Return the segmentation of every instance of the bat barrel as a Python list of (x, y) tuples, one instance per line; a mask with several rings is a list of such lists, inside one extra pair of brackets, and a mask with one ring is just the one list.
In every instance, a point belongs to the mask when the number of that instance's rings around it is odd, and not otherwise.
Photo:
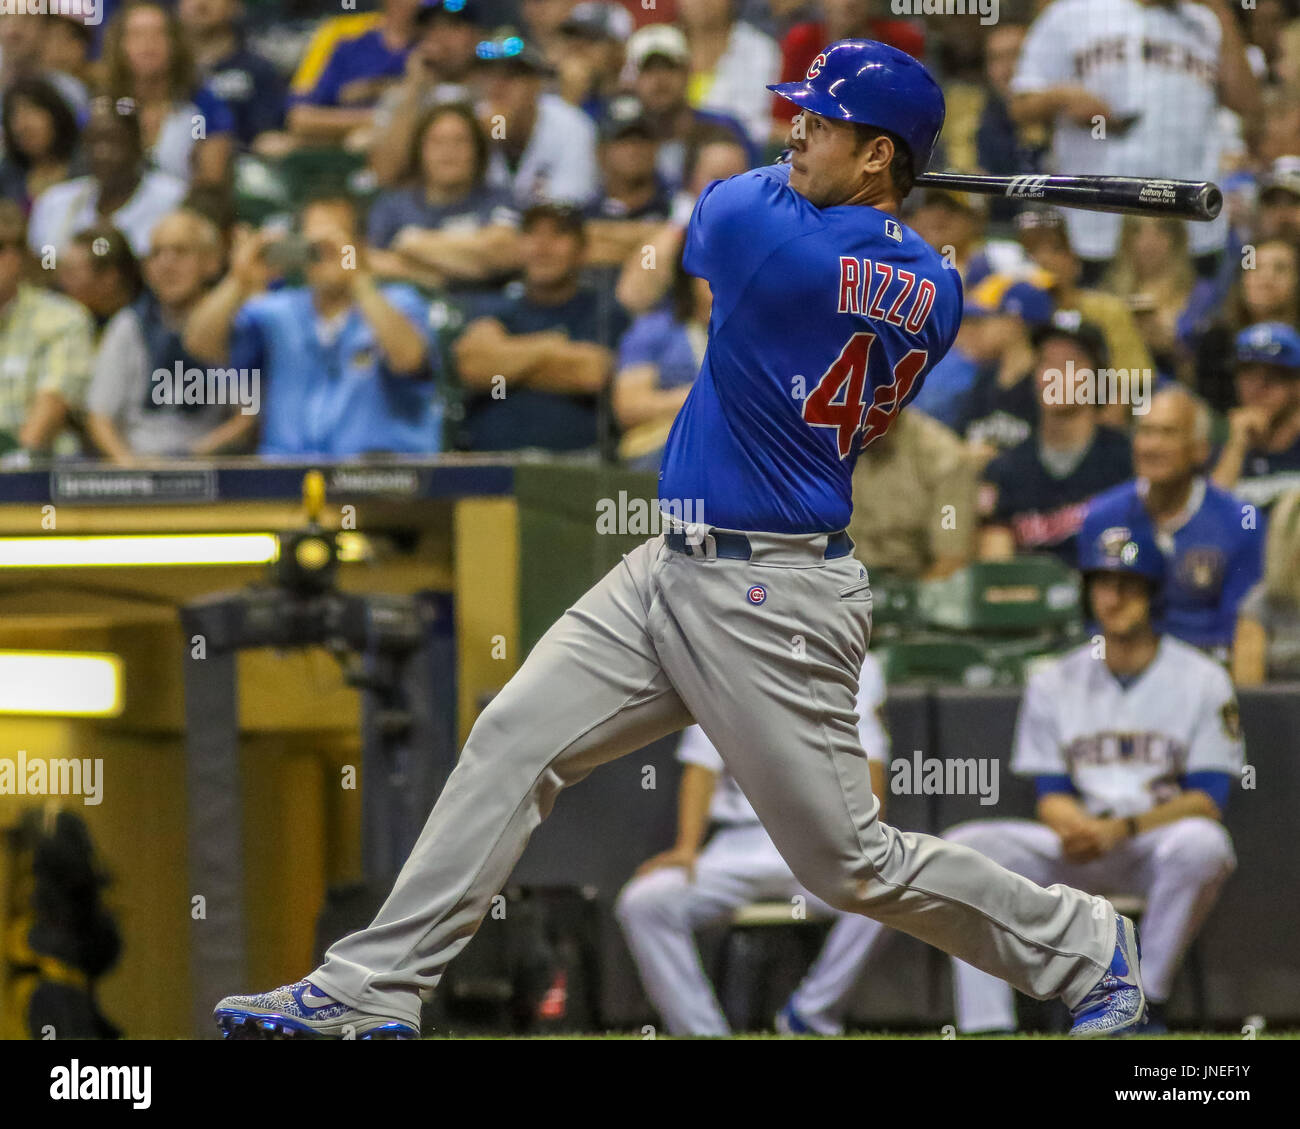
[(1223, 207), (1222, 191), (1214, 183), (1152, 178), (1108, 176), (1031, 175), (1003, 177), (947, 173), (928, 173), (917, 178), (917, 185), (990, 195), (1001, 195), (1013, 199), (1108, 213), (1143, 215), (1161, 215), (1206, 222), (1216, 219)]

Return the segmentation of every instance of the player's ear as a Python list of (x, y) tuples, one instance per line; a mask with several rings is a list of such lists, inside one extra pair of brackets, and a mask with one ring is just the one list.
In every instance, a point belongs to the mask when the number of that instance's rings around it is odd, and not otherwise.
[(862, 162), (862, 172), (874, 175), (885, 172), (889, 169), (894, 157), (895, 149), (892, 139), (884, 134), (879, 134), (867, 140), (861, 148), (860, 158)]

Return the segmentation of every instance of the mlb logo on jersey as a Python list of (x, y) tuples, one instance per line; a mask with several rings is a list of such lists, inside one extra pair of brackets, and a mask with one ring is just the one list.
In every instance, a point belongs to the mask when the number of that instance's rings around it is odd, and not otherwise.
[(890, 219), (886, 219), (884, 228), (886, 236), (900, 243), (903, 241), (903, 231), (902, 227), (897, 221)]

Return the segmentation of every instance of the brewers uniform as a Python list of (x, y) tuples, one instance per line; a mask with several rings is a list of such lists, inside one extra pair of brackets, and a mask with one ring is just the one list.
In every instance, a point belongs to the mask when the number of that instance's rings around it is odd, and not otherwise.
[[(817, 206), (789, 185), (791, 167), (775, 165), (713, 183), (700, 195), (687, 232), (683, 266), (710, 283), (713, 300), (706, 357), (667, 442), (660, 482), (661, 506), (693, 518), (634, 550), (552, 626), (478, 720), (393, 890), (371, 925), (337, 942), (309, 978), (268, 993), (222, 999), (214, 1016), (226, 1034), (401, 1037), (418, 1035), (421, 998), (471, 938), (557, 794), (602, 764), (697, 722), (713, 743), (799, 881), (829, 905), (883, 920), (1043, 997), (1061, 997), (1075, 1011), (1078, 1035), (1115, 1033), (1145, 1022), (1145, 1001), (1134, 965), (1134, 927), (1098, 899), (1062, 886), (1047, 891), (966, 848), (882, 825), (857, 730), (856, 699), (870, 628), (870, 582), (847, 537), (853, 463), (861, 447), (883, 433), (957, 335), (961, 296), (958, 274), (890, 213), (867, 206)], [(908, 146), (918, 171), (927, 167), (944, 118), (943, 94), (922, 64), (872, 40), (843, 40), (814, 59), (807, 81), (774, 88), (811, 114), (888, 128)]]
[[(1040, 795), (1059, 790), (1074, 794), (1093, 817), (1137, 816), (1188, 789), (1203, 789), (1223, 810), (1232, 780), (1238, 777), (1245, 758), (1234, 692), (1229, 676), (1217, 663), (1183, 642), (1165, 634), (1150, 665), (1125, 686), (1095, 654), (1091, 642), (1055, 661), (1029, 679), (1017, 724), (1012, 770), (1035, 777)], [(1063, 883), (1104, 895), (1140, 895), (1147, 902), (1142, 924), (1142, 976), (1150, 1000), (1167, 1000), (1176, 969), (1236, 863), (1229, 835), (1220, 822), (1198, 816), (1179, 819), (1127, 839), (1094, 861), (1079, 863), (1064, 859), (1056, 832), (1040, 822), (1013, 820), (975, 821), (952, 829), (946, 838), (970, 846), (1039, 884)], [(958, 961), (953, 964), (959, 1026), (962, 1031), (1012, 1029), (1015, 1025), (1011, 988), (1005, 983)]]
[[(648, 993), (672, 1035), (724, 1035), (729, 1029), (699, 960), (692, 932), (708, 923), (726, 919), (734, 910), (756, 900), (801, 900), (809, 916), (826, 917), (836, 912), (798, 882), (714, 747), (697, 725), (684, 731), (677, 755), (680, 760), (706, 769), (717, 776), (710, 807), (710, 822), (717, 827), (696, 859), (692, 878), (680, 867), (662, 867), (631, 880), (620, 895), (615, 911)], [(845, 913), (832, 930), (805, 987), (808, 1000), (835, 1003), (847, 997), (861, 968), (856, 925), (869, 919)], [(884, 679), (878, 660), (869, 654), (861, 671), (857, 706), (859, 735), (868, 760), (886, 764), (889, 742), (878, 715), (884, 701)], [(806, 1021), (838, 1029), (838, 1014), (825, 1015), (811, 1006), (798, 1009)]]
[[(1053, 171), (1068, 174), (1105, 174), (1208, 180), (1218, 175), (1222, 132), (1216, 121), (1219, 106), (1217, 90), (1221, 29), (1215, 14), (1201, 3), (1144, 4), (1136, 0), (1055, 0), (1035, 20), (1026, 37), (1011, 88), (1014, 94), (1028, 94), (1063, 85), (1081, 85), (1111, 106), (1104, 139), (1095, 138), (1093, 129), (1059, 117), (1053, 135)], [(1072, 247), (1084, 259), (1107, 260), (1116, 254), (1122, 216), (1071, 210), (1066, 215)], [(1220, 252), (1227, 240), (1227, 213), (1212, 222), (1187, 224), (1192, 255)]]

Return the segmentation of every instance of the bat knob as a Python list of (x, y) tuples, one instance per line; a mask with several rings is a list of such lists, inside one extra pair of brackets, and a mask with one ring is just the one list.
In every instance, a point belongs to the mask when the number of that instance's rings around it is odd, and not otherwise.
[(1221, 189), (1213, 183), (1207, 183), (1200, 194), (1198, 200), (1198, 205), (1205, 219), (1210, 220), (1216, 219), (1221, 212), (1223, 204), (1223, 195)]

